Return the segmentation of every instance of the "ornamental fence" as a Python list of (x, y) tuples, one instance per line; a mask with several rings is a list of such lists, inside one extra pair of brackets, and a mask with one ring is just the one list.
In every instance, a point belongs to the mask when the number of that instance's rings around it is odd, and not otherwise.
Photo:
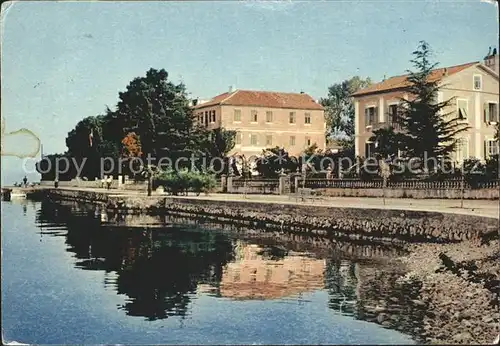
[(274, 194), (279, 194), (279, 185), (280, 187), (279, 179), (259, 179), (255, 178), (249, 179), (244, 179), (239, 177), (232, 179), (230, 190), (234, 193), (251, 193)]
[[(466, 180), (462, 181), (461, 179), (448, 179), (450, 180), (432, 181), (413, 180), (395, 181), (387, 181), (386, 188), (391, 189), (426, 189), (439, 190), (462, 189), (462, 183), (464, 189), (497, 188), (500, 184), (500, 180), (479, 181), (477, 182), (471, 183)], [(299, 187), (303, 187), (312, 189), (325, 188), (352, 189), (357, 189), (384, 188), (384, 183), (382, 179), (379, 179), (367, 181), (356, 179), (319, 179), (315, 178), (309, 179), (306, 178), (305, 181), (299, 180)]]

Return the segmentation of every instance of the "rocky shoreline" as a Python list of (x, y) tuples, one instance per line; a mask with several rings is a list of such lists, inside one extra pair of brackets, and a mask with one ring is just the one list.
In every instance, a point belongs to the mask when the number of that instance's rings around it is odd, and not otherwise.
[(499, 241), (495, 240), (486, 245), (476, 241), (468, 241), (452, 244), (417, 244), (409, 245), (409, 254), (399, 259), (407, 266), (408, 274), (402, 279), (421, 283), (419, 299), (426, 307), (426, 313), (423, 320), (423, 327), (422, 338), (426, 343), (435, 344), (491, 344), (500, 332), (499, 296), (500, 292), (500, 260)]

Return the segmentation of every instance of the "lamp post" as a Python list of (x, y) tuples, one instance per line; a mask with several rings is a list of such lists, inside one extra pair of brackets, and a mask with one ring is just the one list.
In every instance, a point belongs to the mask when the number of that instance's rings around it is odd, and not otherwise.
[(387, 182), (390, 175), (390, 168), (389, 164), (385, 162), (386, 161), (382, 159), (379, 164), (381, 168), (381, 173), (380, 173), (383, 179), (383, 203), (384, 207), (386, 204), (386, 200), (385, 198), (386, 194)]
[(460, 208), (463, 208), (464, 197), (465, 183), (465, 176), (463, 173), (461, 176), (461, 203)]

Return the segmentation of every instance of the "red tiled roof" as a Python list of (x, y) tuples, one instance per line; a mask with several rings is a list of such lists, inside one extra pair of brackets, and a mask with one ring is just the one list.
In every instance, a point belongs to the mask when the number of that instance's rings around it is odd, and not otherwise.
[[(408, 81), (407, 82), (408, 74), (405, 75), (395, 76), (376, 84), (374, 84), (364, 89), (358, 91), (352, 94), (352, 96), (357, 96), (388, 91), (398, 89), (402, 89), (407, 87), (410, 85)], [(432, 70), (428, 81), (435, 81), (441, 79), (444, 75), (446, 69), (448, 76), (452, 75), (472, 66), (479, 63), (477, 62), (470, 63), (448, 67), (439, 68), (439, 69)]]
[(278, 108), (303, 109), (318, 110), (325, 109), (310, 96), (306, 94), (296, 93), (289, 93), (275, 92), (242, 90), (236, 90), (230, 93), (227, 92), (216, 96), (209, 101), (198, 105), (193, 108), (197, 109), (215, 105), (253, 106), (259, 107)]

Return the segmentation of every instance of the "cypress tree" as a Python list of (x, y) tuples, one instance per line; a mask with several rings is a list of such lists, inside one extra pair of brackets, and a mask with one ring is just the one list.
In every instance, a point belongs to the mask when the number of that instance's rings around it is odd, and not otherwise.
[[(448, 159), (457, 145), (457, 134), (467, 130), (468, 126), (459, 122), (460, 118), (454, 111), (446, 112), (449, 106), (454, 104), (454, 98), (438, 102), (437, 94), (442, 87), (440, 83), (440, 76), (436, 76), (434, 70), (438, 64), (430, 61), (431, 53), (429, 45), (424, 41), (420, 41), (417, 50), (412, 53), (414, 57), (411, 61), (416, 71), (408, 71), (408, 99), (400, 99), (401, 103), (398, 109), (398, 120), (402, 129), (403, 146), (408, 158), (418, 158), (422, 160), (432, 158), (437, 159), (441, 158)], [(431, 170), (435, 168), (433, 160), (427, 160), (427, 167)]]

